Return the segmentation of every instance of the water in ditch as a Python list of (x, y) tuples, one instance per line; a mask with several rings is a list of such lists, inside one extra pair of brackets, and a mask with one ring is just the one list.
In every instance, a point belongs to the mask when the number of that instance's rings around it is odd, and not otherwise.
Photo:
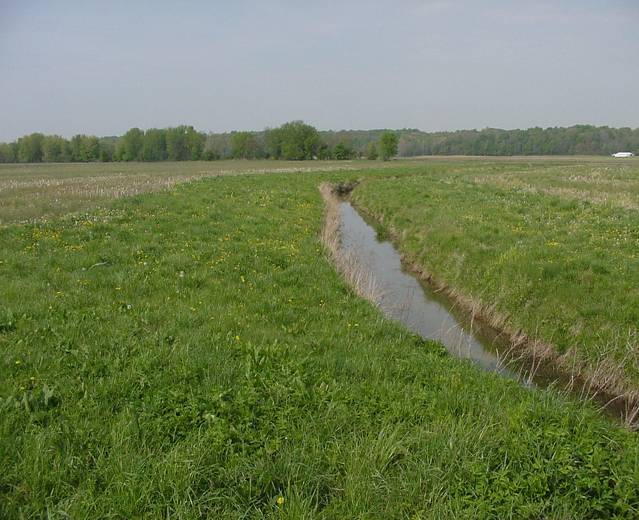
[(370, 273), (375, 285), (375, 302), (385, 316), (401, 323), (411, 331), (423, 338), (440, 341), (452, 355), (470, 360), (486, 370), (497, 372), (503, 376), (516, 379), (526, 386), (553, 387), (565, 391), (578, 398), (594, 400), (607, 415), (625, 420), (636, 404), (592, 388), (579, 377), (564, 373), (550, 362), (544, 362), (525, 356), (513, 359), (507, 341), (498, 332), (485, 324), (473, 322), (445, 296), (439, 294), (428, 285), (403, 268), (400, 254), (390, 241), (380, 240), (376, 231), (357, 211), (349, 201), (343, 199), (340, 203), (340, 245), (342, 252), (364, 272)]
[(474, 327), (454, 315), (454, 308), (427, 286), (402, 268), (401, 257), (391, 242), (378, 240), (376, 231), (359, 214), (349, 201), (343, 201), (340, 205), (341, 220), (340, 233), (342, 251), (363, 270), (371, 275), (375, 284), (376, 304), (387, 317), (400, 322), (410, 330), (425, 338), (439, 341), (454, 355), (471, 360), (485, 369), (498, 372), (506, 376), (515, 377), (514, 373), (503, 365), (498, 358), (497, 351), (490, 338), (482, 334)]

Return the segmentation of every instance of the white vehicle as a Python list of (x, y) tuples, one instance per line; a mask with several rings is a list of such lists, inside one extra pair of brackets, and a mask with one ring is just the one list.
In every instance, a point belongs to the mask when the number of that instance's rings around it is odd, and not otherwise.
[(612, 157), (617, 158), (626, 158), (633, 157), (634, 155), (634, 153), (630, 152), (618, 152), (613, 154), (612, 153)]

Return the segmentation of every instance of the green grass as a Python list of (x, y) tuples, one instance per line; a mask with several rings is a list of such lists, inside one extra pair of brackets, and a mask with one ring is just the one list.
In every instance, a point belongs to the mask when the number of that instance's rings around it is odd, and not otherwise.
[(639, 352), (637, 324), (639, 320), (639, 190), (639, 167), (625, 165), (601, 167), (586, 165), (472, 172), (457, 175), (437, 174), (364, 183), (355, 190), (354, 197), (359, 205), (378, 217), (400, 237), (401, 248), (411, 259), (424, 266), (439, 280), (506, 317), (506, 325), (512, 330), (521, 329), (532, 337), (553, 345), (559, 353), (574, 352), (587, 364), (586, 370), (600, 378), (612, 375), (614, 385), (629, 391), (639, 389)]
[[(359, 160), (345, 161), (324, 161), (224, 160), (222, 161), (145, 162), (86, 163), (0, 164), (0, 226), (18, 222), (49, 219), (66, 214), (106, 206), (114, 199), (167, 189), (177, 184), (207, 177), (292, 171), (309, 172), (323, 170), (347, 170), (373, 168), (380, 170), (397, 167), (398, 162), (383, 162)], [(552, 158), (528, 157), (524, 159), (497, 158), (465, 160), (443, 157), (427, 157), (400, 161), (402, 169), (412, 171), (421, 170), (425, 167), (452, 170), (475, 168), (503, 168), (513, 163), (526, 167), (540, 163), (544, 165), (568, 164), (587, 160), (589, 164), (605, 166), (615, 164), (610, 158), (578, 158), (574, 157)]]
[(639, 210), (639, 161), (632, 160), (628, 162), (618, 163), (598, 163), (590, 162), (580, 166), (567, 168), (565, 164), (548, 166), (543, 168), (535, 168), (522, 175), (522, 171), (516, 168), (510, 171), (505, 171), (501, 174), (475, 177), (477, 181), (487, 183), (503, 189), (541, 193), (568, 199), (582, 200), (602, 205), (610, 205), (627, 209)]
[[(545, 391), (531, 390), (448, 356), (440, 345), (421, 340), (382, 318), (372, 306), (354, 295), (333, 269), (319, 241), (323, 207), (317, 187), (321, 181), (416, 173), (401, 171), (218, 177), (174, 187), (169, 191), (123, 199), (105, 208), (44, 222), (5, 226), (0, 232), (0, 518), (553, 518), (636, 518), (639, 513), (639, 441), (636, 435), (617, 427), (588, 406)], [(393, 181), (377, 180), (382, 194)]]
[(310, 164), (297, 161), (225, 161), (206, 162), (197, 161), (134, 163), (118, 162), (114, 163), (26, 164), (0, 164), (0, 225), (37, 219), (41, 220), (106, 205), (113, 199), (168, 189), (177, 184), (206, 177), (286, 171), (308, 171), (314, 169), (350, 169), (371, 163), (366, 161), (321, 161)]

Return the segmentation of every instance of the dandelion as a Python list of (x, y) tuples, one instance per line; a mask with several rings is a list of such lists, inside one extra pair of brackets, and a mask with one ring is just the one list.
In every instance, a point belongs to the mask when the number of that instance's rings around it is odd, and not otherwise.
[(276, 502), (278, 506), (282, 506), (283, 505), (285, 501), (284, 497), (280, 495), (280, 496), (277, 497)]
[(240, 340), (240, 336), (238, 335), (236, 335), (235, 338), (236, 341), (239, 341)]
[(21, 365), (22, 361), (20, 360), (16, 360), (15, 363), (16, 367), (17, 366)]

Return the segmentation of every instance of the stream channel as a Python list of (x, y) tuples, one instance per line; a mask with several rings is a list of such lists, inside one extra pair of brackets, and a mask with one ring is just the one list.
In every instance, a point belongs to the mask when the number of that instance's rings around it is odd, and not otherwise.
[(604, 392), (596, 392), (583, 381), (562, 372), (550, 362), (543, 362), (525, 355), (512, 359), (507, 341), (492, 327), (477, 321), (473, 322), (445, 296), (438, 293), (403, 267), (401, 256), (390, 241), (379, 239), (376, 229), (365, 220), (348, 200), (340, 198), (340, 251), (363, 272), (371, 276), (375, 287), (373, 298), (374, 302), (385, 316), (404, 325), (408, 329), (425, 339), (440, 341), (452, 355), (470, 360), (482, 368), (519, 381), (526, 386), (535, 386), (545, 388), (552, 386), (565, 391), (580, 399), (591, 399), (601, 406), (606, 415), (623, 419), (628, 414), (628, 403)]

